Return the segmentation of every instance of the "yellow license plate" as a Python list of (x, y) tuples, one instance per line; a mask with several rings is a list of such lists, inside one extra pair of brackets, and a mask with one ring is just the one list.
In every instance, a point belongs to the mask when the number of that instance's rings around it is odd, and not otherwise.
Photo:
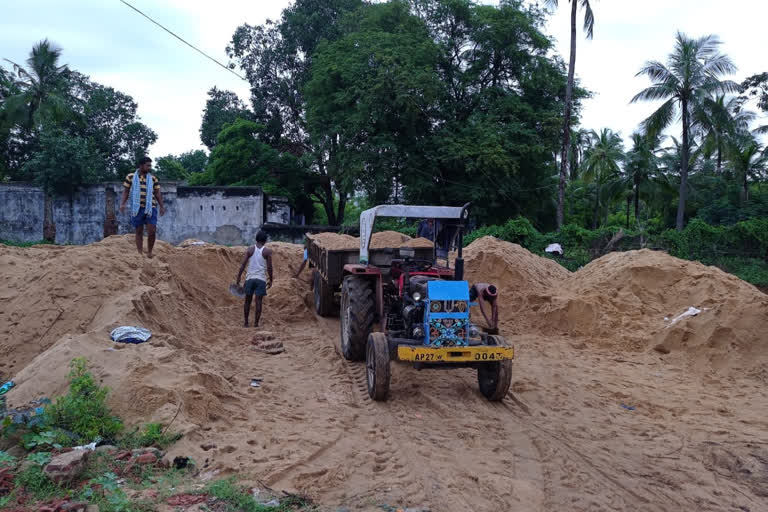
[(488, 362), (499, 361), (507, 359), (514, 359), (514, 349), (511, 347), (492, 347), (488, 346), (470, 347), (447, 347), (435, 348), (403, 346), (398, 346), (397, 351), (397, 359), (403, 361), (426, 362)]

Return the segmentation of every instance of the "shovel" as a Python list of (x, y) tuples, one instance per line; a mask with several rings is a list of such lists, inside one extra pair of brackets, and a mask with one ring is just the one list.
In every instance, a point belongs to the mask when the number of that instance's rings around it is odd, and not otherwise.
[(245, 293), (244, 286), (239, 286), (235, 283), (231, 283), (229, 287), (229, 292), (233, 295), (240, 298), (244, 298), (245, 297)]

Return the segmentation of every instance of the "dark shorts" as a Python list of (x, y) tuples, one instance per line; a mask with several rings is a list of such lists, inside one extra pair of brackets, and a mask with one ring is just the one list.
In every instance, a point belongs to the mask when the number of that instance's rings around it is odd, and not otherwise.
[(156, 207), (152, 209), (152, 215), (150, 216), (145, 215), (145, 211), (142, 209), (136, 216), (131, 218), (131, 224), (135, 227), (146, 225), (144, 224), (156, 225), (157, 223), (158, 212)]
[(246, 295), (254, 295), (262, 297), (267, 295), (267, 291), (266, 282), (262, 280), (258, 279), (250, 279), (245, 281), (245, 291)]

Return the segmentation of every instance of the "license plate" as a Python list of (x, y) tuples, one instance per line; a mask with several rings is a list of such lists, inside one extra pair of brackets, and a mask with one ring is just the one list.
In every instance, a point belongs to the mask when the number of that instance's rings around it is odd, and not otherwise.
[(397, 350), (398, 359), (402, 361), (427, 362), (491, 362), (500, 361), (508, 359), (514, 359), (514, 349), (511, 347), (490, 347), (486, 346), (476, 347), (449, 347), (433, 348), (404, 346), (400, 345)]

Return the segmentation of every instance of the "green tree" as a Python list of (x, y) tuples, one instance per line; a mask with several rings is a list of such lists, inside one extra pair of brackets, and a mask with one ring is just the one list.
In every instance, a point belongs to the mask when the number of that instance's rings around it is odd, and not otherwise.
[(755, 113), (742, 108), (742, 101), (737, 97), (732, 97), (726, 101), (724, 94), (711, 98), (704, 98), (700, 106), (694, 111), (693, 118), (694, 122), (693, 129), (702, 139), (701, 148), (705, 158), (709, 158), (714, 153), (716, 157), (716, 171), (719, 175), (722, 171), (723, 152), (729, 141), (741, 133), (748, 131), (749, 125), (756, 117)]
[(204, 172), (208, 162), (208, 155), (202, 150), (186, 151), (178, 156), (178, 160), (188, 174), (200, 173)]
[(6, 59), (12, 65), (18, 92), (4, 99), (4, 108), (9, 116), (17, 123), (22, 125), (28, 129), (33, 129), (42, 119), (38, 116), (59, 116), (67, 111), (65, 98), (66, 84), (70, 69), (65, 65), (60, 65), (61, 49), (46, 39), (34, 45), (26, 61), (27, 68)]
[(36, 183), (45, 189), (47, 194), (72, 194), (82, 185), (96, 181), (104, 164), (102, 156), (90, 140), (69, 133), (60, 129), (50, 129), (44, 131), (40, 139), (40, 148), (24, 165), (26, 172), (33, 177)]
[[(362, 5), (361, 0), (298, 0), (283, 11), (280, 22), (268, 21), (261, 26), (242, 25), (237, 29), (227, 50), (228, 54), (242, 69), (251, 85), (251, 99), (255, 120), (265, 127), (260, 137), (278, 150), (299, 157), (310, 172), (305, 183), (325, 211), (330, 224), (338, 225), (343, 221), (345, 204), (348, 192), (346, 183), (336, 181), (333, 169), (329, 169), (327, 163), (328, 154), (321, 145), (323, 138), (313, 139), (306, 126), (306, 102), (304, 96), (304, 86), (309, 79), (312, 63), (318, 45), (323, 40), (331, 42), (342, 36), (340, 22), (345, 14), (352, 12)], [(312, 210), (303, 212), (309, 217)]]
[(266, 194), (285, 195), (295, 201), (302, 188), (303, 177), (301, 167), (297, 159), (292, 155), (280, 152), (259, 140), (259, 134), (265, 130), (263, 126), (251, 121), (237, 119), (234, 123), (225, 126), (217, 139), (217, 143), (211, 154), (209, 163), (205, 172), (193, 175), (190, 179), (191, 184), (202, 185), (260, 186)]
[[(557, 213), (557, 226), (559, 230), (563, 226), (564, 218), (565, 186), (567, 178), (568, 152), (570, 144), (571, 122), (571, 112), (573, 99), (576, 52), (577, 14), (579, 3), (584, 11), (584, 19), (583, 28), (589, 40), (593, 37), (594, 21), (594, 15), (589, 0), (569, 0), (571, 4), (570, 29), (570, 53), (568, 71), (568, 78), (566, 91), (562, 133), (563, 139), (560, 157), (560, 170), (558, 188)], [(547, 5), (557, 8), (559, 0), (546, 0)]]
[(357, 30), (332, 43), (321, 43), (314, 58), (312, 77), (305, 86), (308, 127), (317, 143), (328, 155), (326, 166), (334, 181), (341, 184), (343, 193), (339, 199), (340, 207), (355, 189), (365, 190), (374, 202), (387, 202), (393, 193), (393, 184), (402, 181), (402, 174), (407, 171), (413, 154), (419, 152), (430, 132), (434, 107), (442, 88), (434, 68), (438, 51), (420, 19), (410, 14), (406, 4), (395, 2), (368, 6), (349, 21)]
[(765, 173), (768, 166), (768, 155), (763, 149), (755, 136), (749, 133), (742, 133), (731, 140), (727, 150), (729, 163), (734, 174), (741, 186), (741, 201), (746, 203), (749, 199), (749, 179), (753, 178), (757, 179), (765, 177)]
[(593, 229), (598, 227), (601, 205), (600, 191), (606, 183), (620, 175), (621, 171), (620, 164), (624, 159), (623, 143), (620, 135), (607, 128), (603, 128), (599, 133), (592, 131), (590, 136), (593, 140), (591, 147), (587, 150), (584, 157), (582, 174), (585, 182), (595, 184), (595, 200), (593, 218)]
[(165, 181), (184, 181), (189, 177), (185, 168), (175, 156), (171, 155), (161, 157), (156, 159), (154, 172), (157, 176)]
[(639, 197), (644, 196), (649, 199), (655, 196), (660, 187), (669, 187), (665, 177), (659, 173), (659, 157), (661, 138), (657, 135), (634, 133), (632, 137), (632, 147), (626, 156), (624, 171), (625, 188), (631, 188), (635, 219), (639, 219)]
[(217, 138), (224, 125), (233, 123), (237, 118), (249, 120), (253, 120), (253, 115), (234, 92), (223, 90), (214, 87), (208, 91), (208, 99), (204, 108), (202, 121), (200, 129), (200, 136), (203, 143), (211, 151), (216, 144)]
[[(438, 47), (437, 71), (443, 89), (432, 126), (433, 132), (404, 177), (406, 197), (411, 203), (458, 204), (471, 200), (476, 204), (474, 211), (483, 222), (501, 222), (516, 215), (524, 214), (548, 226), (553, 219), (553, 192), (557, 185), (550, 177), (556, 173), (553, 156), (559, 149), (566, 75), (563, 63), (549, 57), (553, 43), (541, 30), (545, 20), (544, 11), (517, 1), (506, 1), (497, 6), (479, 5), (463, 0), (413, 0), (412, 9), (426, 24), (432, 39)], [(577, 90), (576, 97), (581, 97), (584, 91)]]
[(652, 134), (658, 134), (672, 123), (678, 110), (682, 123), (682, 136), (679, 198), (675, 225), (678, 232), (683, 229), (687, 190), (691, 139), (692, 112), (701, 106), (704, 99), (719, 93), (736, 91), (738, 87), (735, 83), (721, 78), (734, 72), (735, 68), (729, 57), (718, 52), (720, 42), (717, 37), (711, 35), (693, 39), (678, 32), (674, 51), (669, 57), (666, 65), (657, 61), (648, 61), (636, 76), (644, 75), (650, 78), (653, 84), (636, 95), (631, 102), (664, 100), (663, 104), (643, 123), (645, 130)]
[(67, 82), (68, 93), (65, 99), (72, 113), (67, 121), (57, 125), (66, 128), (72, 133), (89, 140), (104, 158), (104, 167), (100, 170), (98, 179), (103, 180), (121, 179), (128, 173), (134, 171), (136, 161), (147, 153), (148, 147), (158, 139), (156, 133), (140, 121), (137, 111), (138, 106), (131, 96), (104, 85), (91, 81), (88, 77), (77, 72), (72, 72)]

